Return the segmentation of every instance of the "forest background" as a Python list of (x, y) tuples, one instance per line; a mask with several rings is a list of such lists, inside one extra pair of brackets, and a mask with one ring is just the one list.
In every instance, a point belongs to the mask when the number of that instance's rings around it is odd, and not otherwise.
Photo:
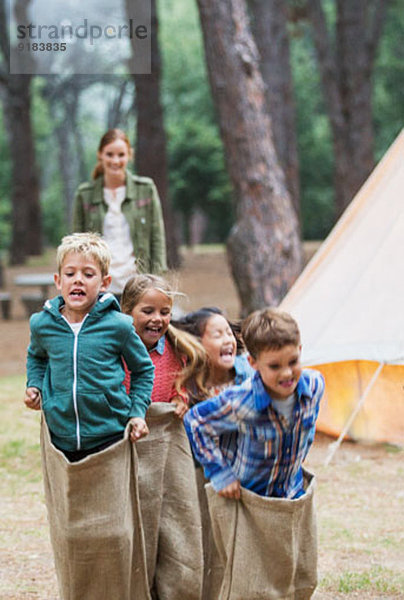
[[(349, 61), (364, 48), (361, 72), (370, 85), (371, 128), (367, 162), (351, 188), (354, 192), (400, 131), (404, 114), (404, 13), (400, 0), (373, 0), (350, 3), (345, 0), (263, 2), (259, 0), (227, 1), (221, 4), (247, 6), (251, 20), (251, 29), (259, 46), (259, 11), (272, 7), (273, 15), (284, 14), (292, 86), (289, 96), (297, 155), (296, 190), (288, 189), (297, 209), (301, 239), (324, 239), (342, 210), (337, 198), (345, 177), (338, 170), (338, 148), (332, 114), (332, 90), (327, 92), (327, 76), (339, 80), (340, 115), (349, 130), (351, 148), (359, 147), (362, 127), (357, 115), (368, 110), (359, 100), (352, 111), (343, 97), (350, 92), (341, 79), (349, 77)], [(30, 76), (6, 75), (7, 35), (3, 22), (1, 47), (3, 59), (0, 71), (0, 96), (3, 102), (0, 117), (0, 248), (3, 260), (12, 264), (23, 264), (27, 255), (40, 253), (46, 246), (56, 246), (70, 227), (74, 191), (79, 182), (89, 179), (100, 137), (108, 127), (119, 127), (127, 131), (136, 148), (139, 141), (139, 120), (151, 123), (154, 118), (150, 101), (140, 116), (141, 76), (117, 75), (74, 75)], [(157, 3), (153, 0), (155, 33), (158, 23), (159, 92), (163, 113), (167, 160), (168, 186), (161, 194), (170, 214), (169, 254), (172, 266), (179, 266), (175, 244), (225, 243), (237, 217), (234, 182), (226, 169), (226, 152), (220, 127), (223, 117), (212, 99), (199, 16), (208, 12), (209, 0), (167, 0)], [(350, 19), (362, 27), (357, 42), (343, 31)], [(275, 104), (268, 100), (274, 135), (278, 121)], [(330, 61), (321, 63), (321, 53), (327, 58), (327, 51), (340, 71), (332, 74)], [(24, 208), (34, 201), (36, 187), (39, 199), (37, 208), (32, 204), (23, 223)], [(292, 178), (288, 165), (282, 165), (290, 189)], [(351, 158), (345, 148), (346, 160), (355, 172), (353, 152)], [(33, 143), (31, 151), (26, 137), (30, 127)], [(137, 152), (137, 167), (142, 166), (142, 153)], [(262, 68), (265, 48), (260, 48)], [(4, 17), (5, 0), (0, 0)], [(321, 29), (323, 17), (327, 30)]]

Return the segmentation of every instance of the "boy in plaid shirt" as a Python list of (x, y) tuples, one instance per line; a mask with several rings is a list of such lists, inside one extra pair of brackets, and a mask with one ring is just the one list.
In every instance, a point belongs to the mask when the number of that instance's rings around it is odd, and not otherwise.
[(290, 315), (277, 309), (266, 308), (254, 312), (243, 322), (242, 335), (249, 354), (250, 365), (256, 370), (255, 375), (239, 386), (230, 387), (215, 397), (195, 405), (185, 416), (184, 423), (196, 457), (204, 468), (206, 477), (210, 480), (214, 490), (224, 497), (239, 499), (242, 487), (263, 496), (293, 499), (305, 495), (302, 464), (313, 441), (320, 400), (324, 390), (323, 376), (315, 370), (302, 369), (300, 361), (301, 349), (300, 334), (297, 324)]

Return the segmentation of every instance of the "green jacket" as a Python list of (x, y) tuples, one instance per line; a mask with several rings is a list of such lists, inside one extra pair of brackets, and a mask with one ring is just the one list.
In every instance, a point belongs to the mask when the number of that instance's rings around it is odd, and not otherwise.
[[(37, 387), (42, 393), (42, 408), (54, 443), (59, 449), (71, 451), (91, 448), (108, 441), (124, 430), (130, 417), (144, 417), (151, 400), (154, 368), (146, 348), (135, 331), (131, 317), (120, 312), (118, 301), (110, 292), (100, 296), (93, 309), (87, 314), (77, 337), (58, 309), (64, 302), (61, 296), (48, 300), (42, 311), (33, 315), (30, 320), (31, 337), (27, 360), (27, 387)], [(125, 390), (124, 383), (125, 374), (122, 357), (131, 371), (131, 383), (128, 395)]]
[[(142, 272), (159, 273), (167, 269), (165, 236), (161, 205), (156, 187), (152, 179), (134, 175), (126, 171), (126, 197), (122, 205), (122, 211), (130, 227), (131, 236), (138, 270)], [(100, 175), (96, 180), (81, 184), (77, 190), (74, 202), (73, 229), (77, 232), (89, 231), (103, 233), (103, 222), (108, 209), (103, 197), (104, 178)]]

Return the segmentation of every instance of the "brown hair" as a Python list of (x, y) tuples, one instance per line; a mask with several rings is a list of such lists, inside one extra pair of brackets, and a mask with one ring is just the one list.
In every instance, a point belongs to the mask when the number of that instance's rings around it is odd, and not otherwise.
[[(102, 152), (103, 148), (108, 145), (118, 140), (123, 140), (126, 144), (128, 149), (129, 157), (132, 158), (133, 156), (133, 150), (129, 140), (126, 134), (121, 129), (114, 128), (107, 131), (102, 137), (99, 144), (97, 154)], [(100, 160), (98, 159), (97, 163), (92, 173), (92, 177), (94, 180), (103, 174), (103, 168)]]
[(278, 350), (287, 345), (300, 345), (300, 332), (297, 324), (291, 315), (278, 309), (269, 307), (255, 311), (246, 318), (242, 324), (241, 330), (243, 339), (247, 349), (251, 356), (256, 359), (259, 353), (267, 349)]
[(162, 277), (154, 274), (139, 274), (133, 276), (127, 281), (122, 294), (121, 303), (121, 308), (123, 313), (131, 314), (133, 309), (139, 302), (144, 293), (150, 289), (156, 289), (166, 295), (172, 303), (173, 298), (176, 294), (169, 282)]
[[(214, 316), (219, 315), (225, 318), (229, 324), (237, 343), (237, 352), (239, 353), (245, 350), (240, 334), (240, 326), (237, 322), (228, 320), (222, 310), (216, 307), (202, 307), (201, 309), (191, 312), (184, 316), (173, 321), (174, 325), (178, 328), (195, 336), (199, 339), (203, 337), (208, 321)], [(209, 357), (205, 351), (205, 361), (198, 363), (195, 369), (189, 368), (183, 371), (180, 377), (180, 382), (190, 393), (190, 403), (191, 405), (206, 399), (209, 395), (209, 391), (207, 384), (210, 373), (210, 366)]]
[(197, 337), (202, 338), (205, 332), (208, 321), (215, 315), (220, 315), (226, 319), (236, 340), (237, 346), (237, 353), (239, 354), (245, 351), (245, 347), (241, 338), (241, 326), (239, 321), (228, 319), (225, 313), (220, 308), (212, 306), (214, 307), (203, 307), (187, 314), (173, 321), (173, 323), (176, 327)]

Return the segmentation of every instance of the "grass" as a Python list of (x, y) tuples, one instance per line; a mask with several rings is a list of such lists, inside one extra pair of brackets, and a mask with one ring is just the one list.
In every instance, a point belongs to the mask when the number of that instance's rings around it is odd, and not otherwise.
[(36, 484), (41, 481), (41, 473), (39, 443), (39, 424), (40, 416), (39, 412), (27, 410), (23, 403), (23, 396), (25, 385), (25, 378), (21, 376), (0, 378), (0, 489), (2, 494), (19, 493), (19, 489), (28, 484)]
[(335, 590), (341, 593), (348, 595), (359, 591), (398, 595), (403, 590), (404, 582), (404, 577), (389, 569), (383, 568), (380, 564), (369, 569), (359, 572), (345, 571), (334, 577), (329, 576), (320, 581), (320, 586), (325, 590)]

